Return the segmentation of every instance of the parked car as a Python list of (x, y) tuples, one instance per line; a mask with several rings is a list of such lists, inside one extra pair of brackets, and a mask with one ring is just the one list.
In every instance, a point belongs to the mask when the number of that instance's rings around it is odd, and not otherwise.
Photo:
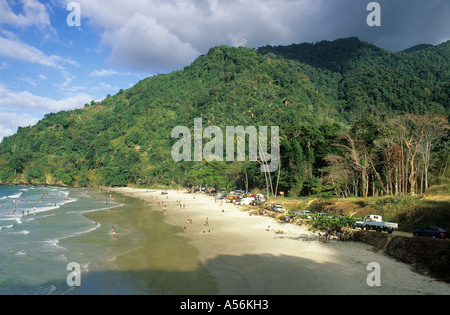
[(364, 221), (362, 219), (358, 218), (353, 225), (354, 229), (355, 228), (359, 227), (362, 231), (364, 228)]
[(364, 219), (364, 228), (367, 230), (375, 230), (378, 232), (386, 231), (390, 234), (392, 234), (395, 229), (398, 229), (398, 225), (397, 223), (387, 222), (383, 222), (383, 220), (382, 216), (378, 215), (370, 214), (372, 215), (367, 215)]
[(250, 205), (251, 203), (251, 202), (255, 201), (255, 198), (253, 197), (246, 197), (248, 198), (244, 198), (240, 201), (240, 205)]
[(286, 211), (281, 205), (276, 205), (273, 207), (273, 211), (283, 213)]
[(310, 219), (312, 218), (313, 213), (311, 211), (307, 210), (301, 210), (303, 211), (299, 211), (298, 214), (299, 215), (307, 215), (307, 218)]
[(435, 226), (427, 226), (427, 227), (423, 229), (415, 230), (413, 233), (414, 236), (419, 236), (436, 238), (440, 238), (444, 239), (446, 238), (450, 238), (450, 234), (448, 231), (443, 228)]

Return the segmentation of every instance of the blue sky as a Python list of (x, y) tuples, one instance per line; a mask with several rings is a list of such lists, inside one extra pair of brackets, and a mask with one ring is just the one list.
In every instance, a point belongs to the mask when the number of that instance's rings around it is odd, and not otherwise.
[(369, 27), (366, 22), (368, 0), (114, 0), (83, 0), (75, 1), (80, 7), (81, 26), (69, 26), (66, 21), (68, 15), (67, 4), (72, 1), (56, 0), (45, 1), (35, 0), (0, 0), (0, 139), (16, 132), (18, 126), (33, 125), (47, 113), (80, 108), (92, 100), (101, 100), (108, 94), (113, 95), (121, 89), (127, 89), (146, 77), (159, 73), (166, 73), (183, 68), (214, 46), (221, 45), (259, 47), (269, 44), (278, 45), (325, 40), (354, 36), (393, 51), (399, 51), (420, 43), (438, 44), (450, 39), (450, 0), (387, 0), (377, 1), (381, 7), (381, 27)]

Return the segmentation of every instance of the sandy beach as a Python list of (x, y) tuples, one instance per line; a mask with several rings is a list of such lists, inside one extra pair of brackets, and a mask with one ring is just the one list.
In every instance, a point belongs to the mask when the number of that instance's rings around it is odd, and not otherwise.
[[(203, 267), (214, 277), (221, 295), (287, 295), (354, 294), (358, 295), (377, 294), (390, 295), (401, 294), (405, 295), (426, 294), (450, 294), (450, 284), (413, 272), (410, 265), (397, 261), (384, 253), (375, 251), (373, 246), (363, 243), (333, 240), (329, 243), (320, 242), (316, 233), (308, 231), (306, 227), (285, 223), (280, 223), (269, 217), (250, 215), (239, 207), (229, 203), (215, 202), (215, 198), (201, 194), (190, 194), (185, 191), (168, 191), (168, 195), (162, 195), (160, 190), (154, 190), (127, 188), (118, 188), (109, 190), (140, 199), (151, 205), (153, 210), (164, 212), (164, 220), (167, 224), (183, 228), (179, 234), (198, 250), (198, 257)], [(367, 270), (368, 264), (374, 262), (380, 265), (380, 286), (369, 286), (367, 282), (368, 275), (372, 280), (372, 269)], [(178, 201), (186, 207), (180, 207)]]

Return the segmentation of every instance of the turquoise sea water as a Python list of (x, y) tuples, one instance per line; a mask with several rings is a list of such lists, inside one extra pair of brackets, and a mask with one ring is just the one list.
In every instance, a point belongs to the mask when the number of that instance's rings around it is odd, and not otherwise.
[[(198, 258), (198, 252), (182, 235), (182, 228), (165, 224), (163, 211), (154, 211), (152, 204), (139, 199), (97, 190), (50, 187), (0, 186), (0, 295), (99, 295), (110, 294), (114, 295), (131, 294), (213, 294), (217, 292), (216, 280), (202, 267)], [(72, 286), (77, 278), (67, 266), (75, 262), (79, 269), (80, 286)]]
[[(108, 194), (86, 189), (71, 189), (52, 187), (0, 186), (0, 295), (9, 294), (68, 294), (76, 288), (67, 285), (67, 278), (71, 271), (67, 271), (67, 265), (71, 262), (79, 263), (81, 270), (81, 278), (85, 277), (89, 270), (101, 266), (108, 269), (107, 262), (116, 257), (118, 253), (113, 253), (108, 245), (112, 240), (111, 226), (95, 222), (86, 218), (83, 214), (90, 211), (113, 209), (123, 206), (120, 202), (116, 202)], [(95, 237), (95, 242), (90, 242), (86, 238)], [(75, 240), (84, 239), (83, 243)]]

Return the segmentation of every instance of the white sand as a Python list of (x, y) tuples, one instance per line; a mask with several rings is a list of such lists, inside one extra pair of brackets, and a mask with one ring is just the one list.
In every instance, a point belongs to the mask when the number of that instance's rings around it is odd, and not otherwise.
[[(241, 295), (353, 294), (450, 294), (450, 285), (413, 272), (410, 265), (400, 262), (381, 252), (375, 252), (372, 246), (364, 243), (332, 241), (328, 243), (319, 242), (317, 234), (310, 232), (303, 226), (279, 223), (270, 217), (254, 216), (231, 204), (215, 202), (214, 198), (200, 194), (189, 194), (184, 191), (169, 191), (168, 195), (162, 195), (160, 190), (153, 191), (144, 189), (120, 188), (113, 190), (129, 196), (140, 198), (152, 203), (154, 210), (164, 211), (162, 205), (158, 205), (158, 201), (167, 204), (165, 223), (187, 228), (187, 233), (182, 236), (189, 238), (191, 244), (199, 250), (199, 257), (204, 266), (217, 280), (220, 294)], [(381, 285), (372, 287), (367, 284), (367, 278), (373, 270), (367, 270), (367, 265), (372, 262), (380, 264), (380, 273)], [(176, 200), (180, 200), (182, 204), (186, 204), (186, 209), (174, 204)], [(192, 219), (193, 224), (186, 224), (187, 219)], [(208, 217), (208, 226), (204, 225)], [(266, 230), (269, 225), (271, 230)]]

